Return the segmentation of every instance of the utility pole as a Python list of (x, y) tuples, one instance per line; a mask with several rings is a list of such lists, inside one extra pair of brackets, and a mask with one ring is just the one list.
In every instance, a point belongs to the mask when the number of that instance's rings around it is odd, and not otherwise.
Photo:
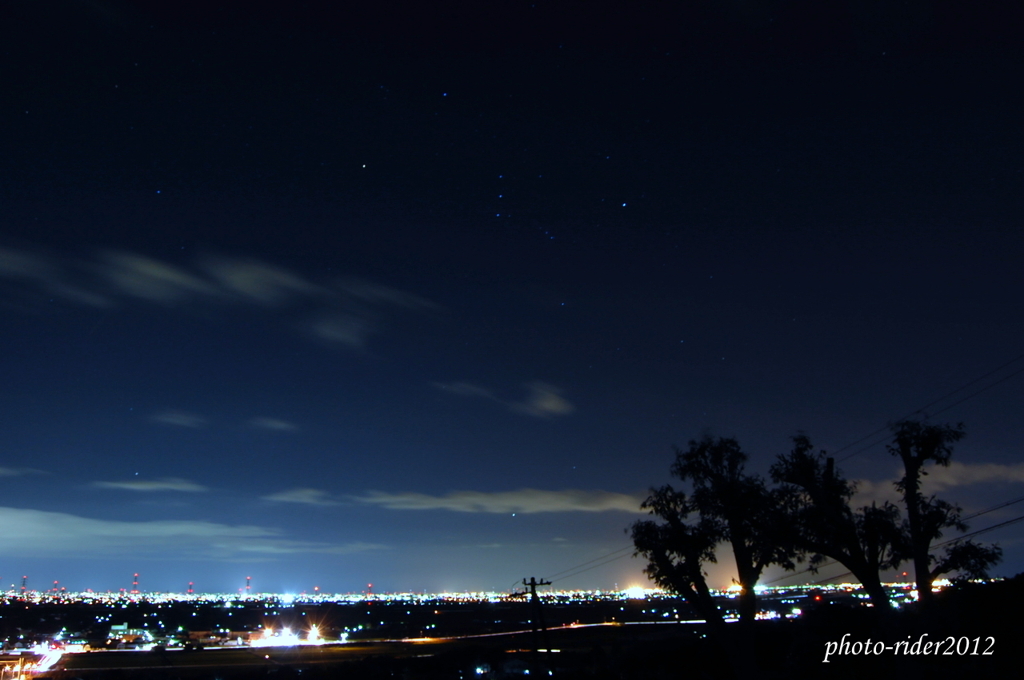
[[(539, 640), (543, 641), (546, 657), (550, 650), (550, 646), (547, 639), (541, 601), (535, 589), (539, 586), (551, 585), (551, 582), (543, 580), (537, 581), (534, 577), (530, 577), (530, 580), (523, 579), (523, 585), (530, 589), (531, 599), (535, 609), (535, 615), (531, 618), (534, 642), (534, 652), (533, 657), (535, 670), (539, 672)], [(546, 666), (549, 664), (545, 663), (542, 665)]]

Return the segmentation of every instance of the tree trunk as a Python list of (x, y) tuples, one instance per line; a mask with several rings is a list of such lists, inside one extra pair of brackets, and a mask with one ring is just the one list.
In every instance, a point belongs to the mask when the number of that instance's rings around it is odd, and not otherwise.
[(877, 569), (873, 570), (868, 567), (865, 571), (851, 569), (851, 571), (860, 582), (875, 608), (883, 612), (887, 612), (892, 610), (892, 604), (884, 587), (881, 582)]
[(759, 579), (761, 570), (754, 564), (750, 550), (740, 537), (732, 541), (732, 546), (737, 569), (738, 581), (741, 588), (738, 603), (738, 611), (741, 624), (745, 626), (751, 625), (755, 621), (757, 610), (757, 597), (754, 587)]
[(928, 549), (930, 541), (923, 531), (921, 512), (921, 497), (919, 485), (920, 466), (915, 460), (905, 457), (904, 462), (905, 470), (904, 487), (905, 503), (907, 507), (908, 521), (910, 532), (912, 556), (915, 570), (915, 577), (918, 593), (918, 600), (925, 606), (929, 606), (933, 602), (932, 591), (932, 581)]

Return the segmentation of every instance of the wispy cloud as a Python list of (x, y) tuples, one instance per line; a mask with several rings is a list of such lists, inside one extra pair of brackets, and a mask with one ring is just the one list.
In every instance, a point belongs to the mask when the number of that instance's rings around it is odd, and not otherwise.
[(25, 251), (8, 248), (0, 248), (0, 276), (13, 279), (46, 280), (53, 277), (57, 270), (56, 266), (47, 258), (41, 255)]
[(45, 471), (32, 468), (18, 468), (0, 467), (0, 477), (22, 476), (32, 474), (45, 474)]
[(1024, 462), (1010, 465), (991, 463), (964, 463), (952, 460), (948, 467), (933, 466), (927, 469), (928, 474), (923, 479), (923, 489), (928, 493), (936, 493), (951, 487), (993, 482), (1024, 482)]
[(224, 292), (235, 295), (246, 301), (261, 305), (277, 307), (293, 303), (304, 298), (325, 296), (328, 292), (323, 288), (288, 270), (254, 259), (211, 258), (203, 258), (201, 265), (208, 275), (217, 282)]
[(295, 424), (281, 419), (265, 417), (254, 418), (249, 421), (249, 425), (252, 427), (269, 430), (282, 432), (291, 431), (295, 431), (299, 428)]
[(8, 556), (37, 557), (61, 556), (78, 559), (124, 555), (151, 556), (173, 554), (179, 557), (232, 560), (241, 555), (272, 557), (278, 555), (312, 553), (343, 554), (383, 549), (384, 545), (361, 542), (339, 544), (285, 539), (282, 531), (253, 525), (230, 525), (198, 520), (175, 520), (136, 522), (94, 519), (70, 514), (0, 507), (0, 539)]
[(153, 302), (166, 303), (174, 303), (198, 296), (211, 297), (219, 297), (219, 291), (215, 285), (179, 266), (173, 265), (134, 253), (115, 251), (106, 253), (102, 258), (102, 264), (96, 269), (118, 292), (134, 297)]
[(158, 304), (169, 307), (199, 304), (242, 307), (280, 314), (293, 326), (309, 336), (338, 346), (359, 349), (365, 347), (369, 338), (381, 331), (396, 312), (426, 312), (438, 309), (436, 304), (415, 294), (358, 278), (344, 278), (316, 281), (269, 262), (253, 258), (214, 256), (210, 255), (186, 261), (166, 261), (135, 252), (119, 250), (102, 251), (94, 257), (73, 260), (40, 250), (0, 248), (0, 281), (12, 282), (16, 288), (59, 297), (68, 303), (98, 307), (115, 307), (126, 302)]
[(434, 386), (453, 395), (472, 397), (479, 397), (496, 401), (500, 403), (504, 403), (490, 390), (474, 384), (466, 382), (443, 383), (437, 382)]
[(83, 278), (79, 273), (61, 265), (58, 259), (39, 253), (0, 247), (0, 280), (4, 279), (77, 304), (102, 308), (109, 307), (114, 303), (108, 296), (95, 290), (90, 290), (88, 284), (77, 280)]
[(360, 279), (353, 278), (339, 282), (337, 289), (351, 299), (374, 305), (388, 305), (413, 310), (425, 311), (439, 309), (436, 304), (420, 296), (387, 286)]
[(338, 501), (332, 499), (331, 495), (324, 491), (310, 488), (295, 488), (282, 491), (262, 497), (265, 500), (279, 502), (296, 503), (309, 505), (324, 506), (339, 505)]
[(643, 497), (598, 490), (572, 490), (552, 491), (526, 488), (514, 491), (496, 492), (458, 491), (441, 496), (434, 496), (418, 493), (393, 493), (370, 491), (361, 497), (356, 497), (357, 501), (394, 510), (443, 510), (478, 513), (518, 513), (622, 511), (639, 514)]
[(185, 479), (169, 477), (152, 480), (108, 481), (95, 481), (92, 485), (99, 488), (116, 489), (143, 492), (175, 491), (180, 492), (206, 492), (208, 488)]
[(470, 382), (434, 383), (434, 386), (452, 395), (486, 399), (498, 403), (515, 412), (541, 418), (548, 418), (571, 414), (576, 408), (563, 396), (560, 388), (545, 382), (536, 381), (525, 385), (527, 393), (522, 399), (514, 400), (503, 399), (487, 388)]
[(377, 330), (377, 326), (372, 319), (338, 311), (332, 311), (309, 320), (305, 325), (307, 332), (315, 338), (333, 344), (343, 345), (356, 349), (360, 349), (364, 347), (369, 337)]
[(206, 419), (198, 415), (181, 411), (171, 410), (167, 410), (155, 414), (150, 417), (150, 421), (161, 424), (194, 429), (204, 427), (207, 423)]
[(857, 508), (873, 504), (880, 505), (887, 501), (895, 503), (899, 501), (899, 496), (894, 487), (894, 480), (875, 481), (866, 479), (857, 479), (856, 484), (856, 491), (851, 501), (851, 506)]
[(529, 393), (523, 401), (510, 404), (514, 410), (534, 416), (544, 418), (569, 414), (574, 411), (574, 406), (561, 395), (561, 390), (554, 386), (543, 382), (536, 382), (526, 385)]
[[(927, 495), (938, 494), (953, 487), (961, 487), (983, 483), (1024, 483), (1024, 463), (1010, 464), (982, 463), (964, 463), (957, 461), (951, 461), (948, 467), (929, 465), (926, 469), (926, 474), (922, 476), (922, 492)], [(896, 471), (891, 479), (879, 481), (864, 479), (856, 480), (857, 490), (852, 502), (856, 507), (888, 501), (897, 502), (901, 499), (895, 488), (895, 484), (902, 472)]]

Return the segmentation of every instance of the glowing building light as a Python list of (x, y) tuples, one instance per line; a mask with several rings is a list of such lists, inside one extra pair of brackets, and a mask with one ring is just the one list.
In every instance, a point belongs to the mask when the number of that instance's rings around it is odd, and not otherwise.
[(629, 599), (646, 599), (646, 591), (643, 587), (639, 586), (634, 586), (627, 588), (623, 591), (623, 595)]

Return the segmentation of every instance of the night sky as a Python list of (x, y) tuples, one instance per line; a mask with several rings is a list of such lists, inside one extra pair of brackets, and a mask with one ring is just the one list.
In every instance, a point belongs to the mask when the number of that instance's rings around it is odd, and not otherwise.
[[(249, 575), (258, 591), (506, 590), (525, 577), (549, 578), (562, 588), (610, 588), (647, 584), (626, 532), (649, 488), (668, 482), (674, 447), (705, 435), (736, 436), (761, 474), (801, 430), (837, 457), (866, 500), (890, 497), (899, 469), (876, 430), (927, 405), (936, 422), (965, 422), (952, 467), (929, 475), (930, 489), (972, 513), (1024, 496), (1022, 393), (1024, 360), (1024, 126), (1018, 91), (1024, 76), (1020, 8), (990, 10), (956, 2), (473, 2), (285, 3), (221, 2), (215, 11), (185, 4), (85, 1), (6, 4), (0, 12), (0, 573), (3, 585), (103, 590), (127, 588), (138, 571), (142, 590), (236, 591)], [(1024, 571), (1021, 524), (978, 537), (1004, 546), (1001, 576)], [(973, 519), (977, 530), (1021, 515), (1018, 503)], [(724, 552), (713, 584), (727, 585), (732, 559)]]

